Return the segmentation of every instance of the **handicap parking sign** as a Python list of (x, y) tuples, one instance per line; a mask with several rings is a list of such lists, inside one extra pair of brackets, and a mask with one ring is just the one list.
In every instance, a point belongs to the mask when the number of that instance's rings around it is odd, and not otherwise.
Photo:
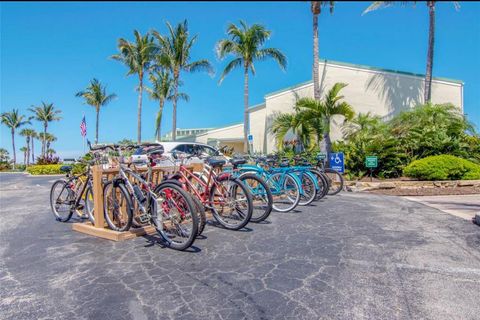
[(344, 154), (341, 152), (337, 153), (331, 153), (330, 156), (329, 160), (330, 164), (330, 168), (336, 170), (337, 172), (344, 173)]

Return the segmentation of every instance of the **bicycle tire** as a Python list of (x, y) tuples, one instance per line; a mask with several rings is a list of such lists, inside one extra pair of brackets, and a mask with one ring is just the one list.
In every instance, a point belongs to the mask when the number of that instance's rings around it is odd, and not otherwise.
[[(285, 179), (280, 187), (280, 190), (276, 190), (278, 186), (273, 182), (277, 176), (281, 179), (282, 173), (274, 173), (269, 176), (267, 183), (271, 180), (275, 189), (270, 188), (272, 191), (273, 199), (273, 203), (272, 205), (274, 210), (280, 212), (284, 212), (282, 213), (288, 212), (296, 208), (300, 199), (300, 189), (301, 187), (296, 179), (289, 173), (285, 174)], [(287, 196), (291, 201), (291, 205), (285, 208), (280, 208), (276, 202), (278, 203), (275, 198), (278, 194), (283, 194), (287, 183), (287, 179), (291, 181), (295, 187), (296, 190), (294, 199)]]
[(323, 198), (327, 195), (329, 189), (329, 185), (328, 184), (327, 179), (322, 172), (316, 169), (310, 169), (310, 172), (316, 176), (318, 184), (319, 184), (320, 188), (319, 193), (318, 191), (315, 200), (317, 201)]
[[(74, 210), (73, 206), (75, 201), (74, 194), (72, 190), (66, 186), (68, 182), (63, 179), (55, 181), (52, 185), (50, 192), (50, 204), (52, 212), (54, 215), (56, 220), (62, 222), (66, 222), (70, 220), (73, 214)], [(69, 207), (68, 212), (64, 217), (59, 214), (58, 209), (55, 205), (58, 201), (58, 197), (64, 193), (64, 189), (66, 191), (66, 195), (67, 199), (65, 201), (71, 202)], [(60, 193), (55, 200), (53, 199), (56, 186), (61, 188)], [(73, 198), (74, 199), (68, 199)]]
[(336, 187), (332, 184), (332, 181), (330, 177), (328, 177), (329, 179), (329, 188), (328, 195), (335, 195), (342, 191), (344, 184), (344, 179), (342, 175), (337, 171), (333, 169), (329, 168), (325, 168), (324, 170), (325, 174), (330, 173), (328, 174), (332, 174), (337, 177), (336, 179), (338, 184), (335, 185)]
[(85, 202), (85, 207), (84, 207), (87, 214), (89, 220), (93, 225), (95, 224), (94, 209), (94, 204), (93, 189), (91, 185), (87, 186), (87, 187), (85, 191), (85, 196), (84, 194), (85, 199), (84, 204)]
[[(251, 218), (253, 210), (253, 203), (252, 198), (246, 187), (238, 178), (234, 178), (230, 176), (229, 177), (221, 179), (216, 180), (217, 183), (222, 183), (227, 181), (233, 184), (230, 191), (236, 194), (240, 190), (245, 196), (247, 208), (245, 213), (241, 213), (237, 206), (235, 206), (235, 210), (241, 219), (238, 223), (235, 224), (229, 223), (222, 217), (218, 209), (216, 209), (214, 205), (216, 192), (217, 188), (217, 184), (214, 183), (211, 188), (209, 200), (210, 204), (210, 208), (215, 219), (220, 224), (227, 229), (232, 230), (238, 230), (243, 228), (247, 225)], [(224, 199), (226, 194), (222, 194), (220, 190), (220, 194)], [(223, 206), (222, 209), (223, 212)]]
[(316, 191), (314, 178), (305, 172), (301, 172), (301, 177), (300, 177), (302, 184), (302, 190), (304, 194), (300, 196), (300, 200), (297, 205), (304, 206), (311, 204), (315, 199), (316, 197)]
[[(196, 211), (195, 205), (190, 194), (174, 183), (163, 182), (156, 187), (154, 191), (155, 195), (164, 199), (161, 195), (163, 190), (169, 188), (175, 191), (178, 195), (182, 197), (182, 201), (174, 200), (176, 205), (178, 203), (185, 205), (189, 212), (192, 220), (192, 224), (191, 229), (184, 241), (180, 243), (175, 241), (176, 237), (170, 237), (168, 231), (164, 231), (165, 225), (163, 216), (158, 216), (159, 211), (163, 215), (165, 212), (163, 204), (167, 203), (162, 201), (162, 209), (157, 208), (156, 212), (152, 214), (152, 220), (159, 234), (165, 241), (170, 248), (177, 250), (182, 251), (188, 248), (193, 244), (198, 232), (198, 217), (195, 213)], [(173, 215), (165, 218), (165, 221), (173, 221)]]
[(268, 218), (273, 208), (273, 197), (270, 189), (266, 182), (262, 178), (257, 175), (253, 173), (246, 173), (239, 176), (240, 181), (244, 182), (248, 189), (250, 184), (245, 183), (245, 181), (249, 179), (254, 181), (261, 185), (264, 190), (265, 194), (262, 198), (266, 201), (267, 205), (263, 207), (265, 208), (260, 207), (258, 211), (262, 212), (258, 216), (256, 213), (256, 209), (255, 200), (260, 198), (262, 196), (255, 194), (251, 193), (253, 202), (253, 207), (252, 216), (250, 219), (251, 222), (255, 222), (257, 223), (263, 221)]
[[(109, 228), (115, 231), (123, 232), (129, 230), (132, 224), (133, 216), (133, 210), (132, 197), (125, 186), (124, 181), (116, 181), (110, 180), (104, 184), (103, 191), (104, 213), (105, 220)], [(120, 205), (113, 203), (114, 209), (124, 207), (127, 217), (125, 224), (122, 226), (117, 226), (113, 220), (115, 220), (112, 213), (112, 220), (110, 217), (110, 208), (111, 203), (108, 192), (108, 188), (115, 188), (114, 191), (116, 195), (118, 191), (122, 197)], [(122, 202), (125, 201), (125, 203)]]

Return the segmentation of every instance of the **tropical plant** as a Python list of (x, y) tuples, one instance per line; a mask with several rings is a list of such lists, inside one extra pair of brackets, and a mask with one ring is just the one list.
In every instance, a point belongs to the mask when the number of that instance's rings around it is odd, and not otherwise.
[(57, 139), (53, 134), (47, 133), (41, 133), (40, 132), (39, 137), (42, 141), (45, 141), (45, 153), (48, 154), (47, 150), (51, 148), (50, 147), (51, 143), (57, 141)]
[(0, 163), (9, 163), (10, 159), (8, 150), (7, 150), (4, 148), (0, 148)]
[(139, 31), (135, 30), (134, 31), (135, 42), (131, 42), (123, 38), (118, 39), (118, 46), (119, 53), (112, 56), (113, 59), (121, 62), (128, 67), (127, 77), (128, 75), (137, 74), (139, 83), (138, 88), (138, 103), (137, 110), (138, 108), (137, 121), (137, 140), (139, 144), (141, 141), (141, 122), (144, 76), (150, 65), (156, 50), (153, 39), (149, 33), (142, 36)]
[[(429, 11), (429, 30), (426, 69), (425, 77), (424, 98), (425, 103), (432, 101), (431, 100), (432, 74), (434, 58), (435, 25), (435, 17), (436, 1), (425, 1)], [(374, 1), (364, 12), (363, 14), (376, 10), (383, 7), (387, 7), (393, 5), (396, 1)], [(453, 1), (454, 6), (457, 11), (460, 7), (459, 2)], [(402, 5), (411, 2), (414, 6), (417, 1), (401, 1)]]
[(12, 144), (13, 156), (13, 166), (15, 170), (16, 161), (15, 138), (15, 131), (20, 127), (26, 124), (30, 124), (30, 119), (27, 119), (25, 115), (20, 115), (18, 109), (14, 109), (9, 112), (5, 112), (0, 115), (1, 123), (5, 125), (10, 129), (11, 133)]
[(20, 135), (26, 138), (27, 158), (25, 163), (28, 167), (31, 151), (30, 142), (35, 134), (35, 132), (33, 129), (29, 128), (25, 128), (21, 130)]
[(285, 146), (285, 139), (289, 133), (293, 134), (296, 138), (295, 141), (301, 143), (301, 149), (308, 148), (313, 145), (314, 141), (314, 133), (311, 127), (307, 121), (305, 121), (304, 113), (300, 112), (296, 109), (294, 113), (280, 113), (276, 114), (272, 123), (269, 129), (270, 133), (275, 136), (276, 141), (278, 150), (283, 150)]
[(168, 30), (168, 35), (165, 36), (154, 30), (152, 33), (158, 42), (158, 48), (159, 55), (157, 60), (161, 66), (168, 69), (171, 73), (173, 77), (173, 93), (172, 102), (173, 106), (172, 133), (172, 139), (176, 141), (177, 105), (180, 96), (178, 90), (181, 83), (181, 72), (189, 72), (206, 71), (213, 75), (213, 68), (209, 61), (205, 59), (195, 61), (191, 61), (191, 53), (193, 45), (196, 43), (198, 37), (197, 35), (190, 37), (187, 20), (180, 23), (174, 28), (169, 22), (166, 23)]
[(480, 179), (480, 165), (474, 163), (470, 161), (450, 155), (438, 155), (427, 157), (422, 159), (416, 160), (411, 163), (404, 169), (404, 173), (406, 176), (416, 178), (422, 180), (471, 180)]
[(271, 31), (259, 24), (255, 24), (248, 26), (245, 21), (240, 21), (240, 27), (232, 23), (228, 26), (226, 31), (228, 38), (220, 40), (216, 46), (217, 55), (219, 59), (223, 59), (228, 55), (235, 57), (225, 67), (219, 79), (220, 84), (228, 74), (235, 68), (240, 67), (243, 69), (244, 79), (244, 152), (249, 152), (248, 143), (249, 121), (248, 107), (249, 109), (249, 71), (255, 76), (255, 69), (254, 62), (265, 60), (268, 58), (274, 59), (283, 71), (286, 68), (287, 62), (285, 55), (279, 49), (273, 48), (263, 48), (264, 44), (270, 37)]
[(24, 157), (23, 159), (23, 163), (26, 164), (28, 157), (28, 148), (25, 146), (24, 146), (19, 149), (22, 153), (23, 152)]
[(116, 98), (116, 94), (106, 94), (106, 86), (101, 84), (100, 81), (94, 78), (90, 82), (89, 86), (83, 91), (76, 93), (76, 97), (81, 97), (84, 99), (85, 103), (95, 108), (96, 114), (96, 123), (95, 144), (98, 144), (99, 120), (99, 115), (101, 107), (104, 107), (114, 99)]
[(327, 6), (328, 4), (330, 13), (333, 13), (335, 1), (311, 1), (311, 9), (313, 20), (313, 72), (314, 94), (314, 100), (321, 100), (320, 87), (319, 64), (319, 47), (318, 24), (318, 17), (321, 12), (322, 7)]
[(34, 154), (35, 139), (38, 139), (38, 134), (35, 130), (31, 129), (32, 130), (31, 135), (31, 150), (30, 150), (31, 155), (31, 159), (32, 165), (35, 161), (35, 152)]
[[(159, 101), (159, 108), (156, 116), (155, 123), (155, 135), (157, 140), (160, 141), (161, 137), (161, 125), (164, 106), (166, 101), (172, 101), (174, 97), (173, 94), (173, 79), (171, 78), (171, 74), (169, 70), (164, 68), (160, 68), (150, 73), (149, 80), (152, 84), (152, 88), (146, 88), (150, 95), (151, 99)], [(177, 93), (178, 98), (187, 101), (189, 100), (189, 96), (184, 93)]]
[[(44, 137), (46, 136), (49, 122), (62, 120), (59, 115), (61, 112), (61, 110), (55, 108), (54, 103), (48, 103), (42, 102), (41, 106), (34, 107), (29, 109), (34, 114), (34, 118), (38, 121), (43, 122), (43, 129)], [(45, 153), (46, 147), (46, 141), (42, 139), (42, 155), (46, 154)]]

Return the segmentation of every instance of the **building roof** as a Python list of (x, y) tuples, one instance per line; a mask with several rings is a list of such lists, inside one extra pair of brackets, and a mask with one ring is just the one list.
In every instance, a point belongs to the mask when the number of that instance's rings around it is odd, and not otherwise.
[[(409, 72), (382, 68), (364, 65), (335, 61), (334, 60), (320, 59), (320, 63), (326, 63), (332, 65), (348, 67), (359, 69), (375, 71), (380, 72), (384, 72), (393, 74), (409, 76), (413, 77), (424, 78), (425, 76), (424, 74), (420, 74)], [(265, 97), (268, 97), (276, 94), (295, 89), (308, 85), (313, 84), (313, 80), (309, 80), (290, 87), (285, 88), (266, 94)], [(439, 77), (432, 77), (433, 80), (455, 83), (463, 85), (464, 83), (462, 80)], [(249, 108), (251, 109), (257, 107), (258, 105)]]

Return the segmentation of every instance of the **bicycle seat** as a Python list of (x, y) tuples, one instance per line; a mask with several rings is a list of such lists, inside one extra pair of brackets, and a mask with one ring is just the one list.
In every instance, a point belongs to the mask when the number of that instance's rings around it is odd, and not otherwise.
[(60, 171), (64, 172), (65, 173), (71, 172), (72, 170), (72, 166), (65, 165), (60, 167)]
[(225, 165), (226, 161), (222, 159), (219, 159), (209, 158), (207, 161), (208, 164), (213, 167), (219, 167)]
[(284, 162), (284, 161), (280, 163), (279, 162), (279, 167), (289, 167), (289, 163), (288, 162)]
[(231, 160), (230, 158), (230, 163), (235, 167), (239, 165), (244, 164), (248, 161), (247, 160), (243, 158), (232, 158)]

